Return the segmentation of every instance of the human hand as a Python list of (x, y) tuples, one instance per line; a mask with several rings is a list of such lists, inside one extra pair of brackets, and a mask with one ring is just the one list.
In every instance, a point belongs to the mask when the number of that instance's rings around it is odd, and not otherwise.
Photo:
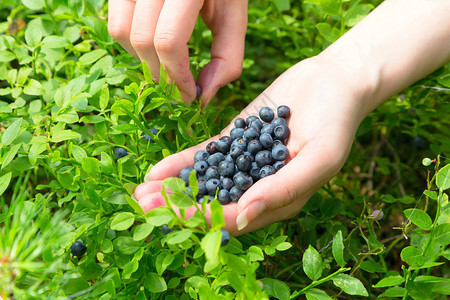
[[(196, 84), (200, 87), (204, 105), (208, 104), (220, 87), (238, 78), (241, 75), (244, 51), (244, 44), (247, 22), (247, 10), (248, 2), (244, 0), (196, 0), (190, 1), (156, 0), (152, 1), (134, 0), (109, 0), (109, 6), (108, 29), (111, 36), (116, 40), (131, 54), (148, 63), (154, 81), (158, 82), (161, 62), (168, 75), (170, 81), (174, 81), (179, 89), (183, 102), (190, 103), (196, 98), (197, 92)], [(199, 13), (212, 34), (213, 38), (211, 53), (211, 60), (199, 73), (196, 83), (190, 70), (189, 61), (189, 53), (187, 44), (192, 34)]]
[[(237, 203), (232, 202), (223, 206), (223, 210), (226, 224), (225, 229), (233, 235), (239, 235), (259, 228), (274, 222), (295, 216), (311, 196), (337, 173), (344, 163), (350, 149), (356, 129), (366, 112), (362, 111), (361, 99), (364, 98), (364, 93), (353, 79), (349, 79), (346, 72), (336, 65), (315, 59), (308, 59), (296, 65), (284, 73), (238, 116), (245, 118), (250, 115), (256, 115), (261, 107), (268, 106), (275, 108), (280, 105), (288, 105), (291, 109), (291, 116), (288, 120), (291, 133), (287, 143), (289, 154), (286, 165), (275, 174), (259, 180), (248, 189)], [(149, 181), (138, 186), (134, 195), (146, 212), (155, 207), (165, 205), (165, 201), (160, 192), (163, 178), (177, 176), (181, 170), (194, 164), (193, 157), (197, 151), (203, 149), (212, 140), (217, 141), (221, 135), (228, 135), (233, 126), (230, 125), (219, 135), (199, 145), (170, 156), (166, 158), (153, 167), (147, 177)], [(197, 208), (193, 207), (186, 210), (186, 217), (192, 216)], [(207, 206), (207, 219), (209, 219), (209, 207)]]

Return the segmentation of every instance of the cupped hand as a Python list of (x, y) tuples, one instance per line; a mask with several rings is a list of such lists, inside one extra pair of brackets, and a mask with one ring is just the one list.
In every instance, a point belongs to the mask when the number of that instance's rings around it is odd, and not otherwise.
[[(338, 172), (344, 163), (349, 151), (357, 128), (365, 114), (361, 100), (364, 96), (354, 81), (347, 79), (346, 72), (336, 65), (323, 63), (317, 59), (309, 59), (298, 63), (283, 74), (237, 116), (245, 118), (250, 115), (257, 115), (260, 108), (266, 106), (273, 108), (284, 104), (291, 108), (291, 115), (288, 121), (291, 133), (287, 143), (289, 154), (286, 165), (275, 174), (259, 180), (246, 191), (237, 203), (232, 202), (223, 206), (223, 210), (226, 224), (225, 229), (235, 236), (257, 229), (274, 222), (290, 218), (296, 215), (312, 195)], [(221, 134), (196, 146), (165, 158), (153, 167), (146, 177), (147, 182), (138, 186), (135, 191), (135, 196), (145, 211), (166, 204), (160, 193), (163, 178), (177, 176), (183, 168), (193, 166), (195, 152), (204, 148), (211, 141), (216, 141), (223, 135), (228, 135), (233, 126), (233, 121)], [(194, 213), (196, 208), (192, 207), (186, 211), (187, 218)], [(206, 217), (209, 218), (209, 206)]]
[[(248, 0), (185, 0), (181, 1), (169, 0), (109, 0), (108, 30), (111, 36), (116, 40), (131, 54), (148, 63), (154, 82), (158, 81), (161, 62), (168, 75), (170, 81), (174, 81), (179, 89), (184, 102), (189, 103), (196, 99), (197, 91), (196, 84), (200, 87), (204, 106), (208, 103), (220, 88), (241, 75), (244, 51), (244, 44), (247, 22), (247, 12)], [(190, 70), (189, 59), (189, 52), (187, 44), (192, 34), (199, 13), (213, 36), (210, 61), (200, 72), (196, 83)]]

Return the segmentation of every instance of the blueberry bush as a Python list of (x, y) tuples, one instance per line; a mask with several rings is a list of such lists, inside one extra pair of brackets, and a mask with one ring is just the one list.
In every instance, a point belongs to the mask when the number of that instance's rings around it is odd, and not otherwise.
[[(224, 224), (222, 207), (216, 198), (211, 201), (212, 220), (210, 227), (200, 211), (187, 220), (175, 214), (172, 207), (186, 208), (194, 204), (181, 178), (168, 178), (163, 183), (166, 206), (145, 213), (130, 196), (152, 166), (164, 157), (196, 144), (218, 133), (254, 98), (281, 73), (299, 60), (316, 55), (352, 27), (382, 1), (375, 0), (250, 1), (244, 70), (240, 78), (221, 89), (209, 107), (202, 111), (200, 102), (188, 107), (180, 101), (179, 93), (162, 70), (158, 85), (152, 81), (148, 67), (126, 53), (107, 33), (107, 4), (105, 0), (1, 0), (0, 10), (0, 299), (54, 299), (58, 298), (107, 299), (360, 299), (364, 298), (445, 299), (450, 295), (449, 263), (450, 253), (450, 205), (447, 198), (450, 185), (450, 108), (448, 104), (450, 83), (449, 65), (443, 67), (393, 97), (365, 119), (358, 130), (352, 150), (342, 171), (315, 194), (296, 218), (273, 224), (236, 238), (221, 230)], [(194, 74), (208, 62), (211, 34), (199, 20), (189, 44), (191, 66)], [(187, 179), (195, 186), (195, 175)], [(166, 190), (175, 191), (167, 197)]]

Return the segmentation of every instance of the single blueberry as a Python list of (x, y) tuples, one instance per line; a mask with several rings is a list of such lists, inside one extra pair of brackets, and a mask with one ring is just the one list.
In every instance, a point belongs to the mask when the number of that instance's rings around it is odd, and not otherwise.
[(224, 205), (228, 204), (231, 200), (229, 191), (226, 189), (221, 189), (218, 193), (218, 200), (220, 204)]
[(121, 147), (116, 147), (118, 148), (115, 148), (114, 152), (115, 156), (119, 159), (128, 155), (128, 154), (127, 150)]
[(219, 179), (220, 177), (220, 175), (218, 171), (218, 167), (216, 166), (210, 166), (205, 173), (205, 178), (206, 180), (215, 179)]
[(419, 149), (423, 149), (425, 146), (425, 141), (422, 137), (418, 136), (415, 136), (412, 142), (414, 148)]
[(288, 148), (284, 145), (280, 144), (282, 145), (277, 145), (277, 146), (272, 148), (272, 156), (274, 160), (281, 161), (285, 160), (288, 157), (289, 153)]
[(202, 179), (198, 179), (200, 180), (197, 180), (198, 191), (198, 195), (203, 195), (207, 194), (206, 184), (206, 180)]
[(274, 140), (273, 143), (272, 147), (275, 147), (279, 145), (283, 145), (283, 142), (279, 140)]
[(195, 169), (189, 167), (188, 168), (184, 168), (183, 171), (182, 169), (179, 175), (179, 178), (183, 179), (185, 182), (187, 186), (189, 182), (189, 177), (190, 173)]
[(231, 143), (231, 138), (227, 136), (225, 138), (225, 136), (221, 138), (216, 142), (217, 150), (223, 154), (227, 154), (229, 152)]
[(268, 149), (272, 147), (273, 145), (273, 140), (272, 136), (268, 133), (263, 133), (265, 134), (261, 134), (261, 137), (260, 135), (259, 140), (263, 148)]
[(213, 154), (208, 157), (207, 161), (210, 166), (218, 166), (218, 165), (221, 161), (225, 160), (225, 155), (220, 152), (218, 152)]
[(249, 141), (256, 139), (258, 139), (260, 135), (260, 130), (257, 128), (252, 126), (252, 127), (247, 128), (244, 133), (244, 140)]
[(269, 125), (263, 127), (261, 130), (261, 135), (265, 133), (267, 133), (271, 135), (272, 136), (273, 136), (273, 132), (275, 127), (273, 124), (264, 123)]
[(251, 169), (252, 161), (251, 157), (247, 156), (249, 155), (241, 154), (236, 160), (236, 165), (239, 169), (241, 171), (248, 171)]
[(253, 183), (253, 178), (249, 175), (246, 173), (241, 173), (234, 177), (234, 183), (237, 188), (244, 191), (251, 187)]
[(287, 121), (283, 118), (275, 118), (271, 123), (273, 126), (274, 124), (274, 127), (281, 125), (287, 125)]
[(241, 197), (243, 195), (244, 191), (241, 190), (235, 186), (231, 188), (230, 193), (230, 197), (232, 202), (238, 202), (238, 201)]
[(209, 195), (215, 195), (217, 189), (220, 188), (220, 180), (216, 178), (212, 179), (211, 179), (206, 182), (206, 187)]
[[(144, 138), (151, 143), (155, 143), (155, 142), (148, 134), (144, 134)], [(156, 136), (157, 135), (159, 131), (158, 130), (154, 128), (150, 128), (149, 130), (152, 134)]]
[[(234, 159), (230, 154), (230, 153), (225, 156), (225, 161), (232, 162), (234, 163), (235, 160)], [(230, 151), (231, 153), (231, 150)]]
[(161, 230), (164, 236), (165, 235), (166, 235), (170, 233), (171, 231), (172, 233), (172, 229), (169, 228), (168, 225), (164, 224), (161, 226)]
[(271, 122), (274, 118), (274, 112), (271, 108), (267, 107), (262, 107), (259, 112), (259, 116), (261, 119), (262, 120), (266, 122)]
[(234, 146), (242, 148), (245, 151), (247, 147), (247, 142), (242, 138), (234, 140), (233, 141), (231, 145), (231, 147), (235, 147)]
[(73, 256), (80, 257), (81, 257), (86, 253), (87, 249), (86, 245), (84, 245), (82, 241), (79, 240), (75, 242), (70, 246), (70, 250)]
[(202, 92), (202, 90), (200, 86), (196, 85), (196, 99), (200, 99), (199, 98)]
[(238, 127), (234, 128), (230, 131), (230, 135), (233, 140), (238, 139), (243, 137), (244, 133), (244, 128), (236, 128)]
[(231, 189), (234, 185), (234, 183), (232, 179), (227, 177), (223, 177), (222, 179), (221, 177), (221, 186), (225, 189), (229, 191), (231, 190)]
[(258, 118), (259, 119), (253, 119), (248, 127), (255, 127), (259, 129), (260, 130), (262, 129), (263, 125), (262, 121)]
[(273, 166), (274, 167), (276, 171), (278, 171), (283, 167), (286, 165), (281, 161), (278, 161), (274, 163)]
[(205, 174), (205, 173), (209, 166), (207, 162), (205, 161), (199, 161), (194, 164), (194, 169), (195, 169), (197, 174), (201, 175)]
[(260, 171), (260, 179), (264, 179), (263, 178), (276, 173), (276, 169), (271, 165), (266, 165), (262, 167)]
[(216, 142), (212, 141), (214, 142), (210, 142), (206, 147), (206, 151), (211, 155), (217, 152), (218, 151), (217, 147)]
[(227, 177), (231, 177), (234, 175), (235, 171), (235, 164), (232, 162), (227, 161), (223, 160), (225, 161), (221, 161), (218, 166), (218, 171), (221, 176)]
[(258, 180), (259, 180), (260, 177), (259, 172), (260, 174), (260, 169), (256, 163), (257, 162), (253, 162), (252, 165), (252, 166), (249, 172), (249, 175), (253, 178), (254, 182)]
[(234, 122), (235, 127), (238, 128), (245, 128), (246, 124), (245, 120), (242, 118), (237, 118)]
[(252, 121), (260, 119), (256, 116), (252, 115), (252, 116), (247, 117), (246, 122), (245, 120), (247, 127), (249, 127), (252, 122)]
[(272, 156), (270, 151), (266, 150), (261, 150), (263, 151), (258, 152), (255, 157), (255, 161), (257, 164), (257, 166), (261, 168), (266, 165), (271, 165), (272, 163)]
[(239, 157), (242, 153), (243, 155), (244, 149), (242, 147), (236, 146), (232, 146), (230, 150), (229, 156), (230, 155), (233, 159), (237, 159), (237, 157)]
[(282, 105), (277, 108), (277, 113), (278, 117), (286, 119), (287, 118), (289, 118), (290, 114), (290, 109), (289, 107), (285, 105)]
[(250, 141), (247, 146), (247, 151), (254, 155), (258, 152), (261, 151), (263, 146), (259, 140), (255, 139), (255, 140)]
[(286, 140), (289, 136), (290, 134), (290, 130), (288, 126), (286, 125), (277, 125), (274, 130), (274, 134), (275, 138), (280, 140), (282, 141)]
[(242, 154), (249, 156), (252, 162), (254, 162), (254, 158), (255, 159), (253, 154), (247, 151), (246, 151)]
[(194, 156), (194, 162), (203, 161), (207, 161), (208, 157), (209, 157), (209, 153), (207, 151), (203, 150), (200, 150), (196, 152)]
[(229, 243), (230, 237), (229, 233), (225, 230), (222, 229), (220, 230), (222, 234), (221, 242), (221, 246), (225, 246)]

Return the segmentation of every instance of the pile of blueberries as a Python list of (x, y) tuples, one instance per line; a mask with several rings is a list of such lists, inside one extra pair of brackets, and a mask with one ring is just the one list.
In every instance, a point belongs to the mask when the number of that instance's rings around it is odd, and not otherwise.
[(202, 203), (206, 197), (210, 202), (217, 193), (218, 201), (223, 205), (233, 202), (237, 202), (246, 190), (250, 188), (256, 181), (275, 173), (284, 166), (283, 162), (288, 156), (289, 152), (285, 145), (290, 133), (286, 120), (290, 115), (290, 108), (284, 105), (277, 107), (277, 116), (275, 119), (275, 112), (269, 107), (260, 108), (259, 116), (249, 116), (245, 121), (242, 117), (234, 121), (235, 128), (231, 129), (230, 136), (224, 136), (219, 139), (208, 144), (205, 150), (197, 151), (194, 157), (194, 167), (184, 168), (179, 175), (189, 187), (189, 176), (192, 171), (196, 170), (198, 189), (197, 203)]

